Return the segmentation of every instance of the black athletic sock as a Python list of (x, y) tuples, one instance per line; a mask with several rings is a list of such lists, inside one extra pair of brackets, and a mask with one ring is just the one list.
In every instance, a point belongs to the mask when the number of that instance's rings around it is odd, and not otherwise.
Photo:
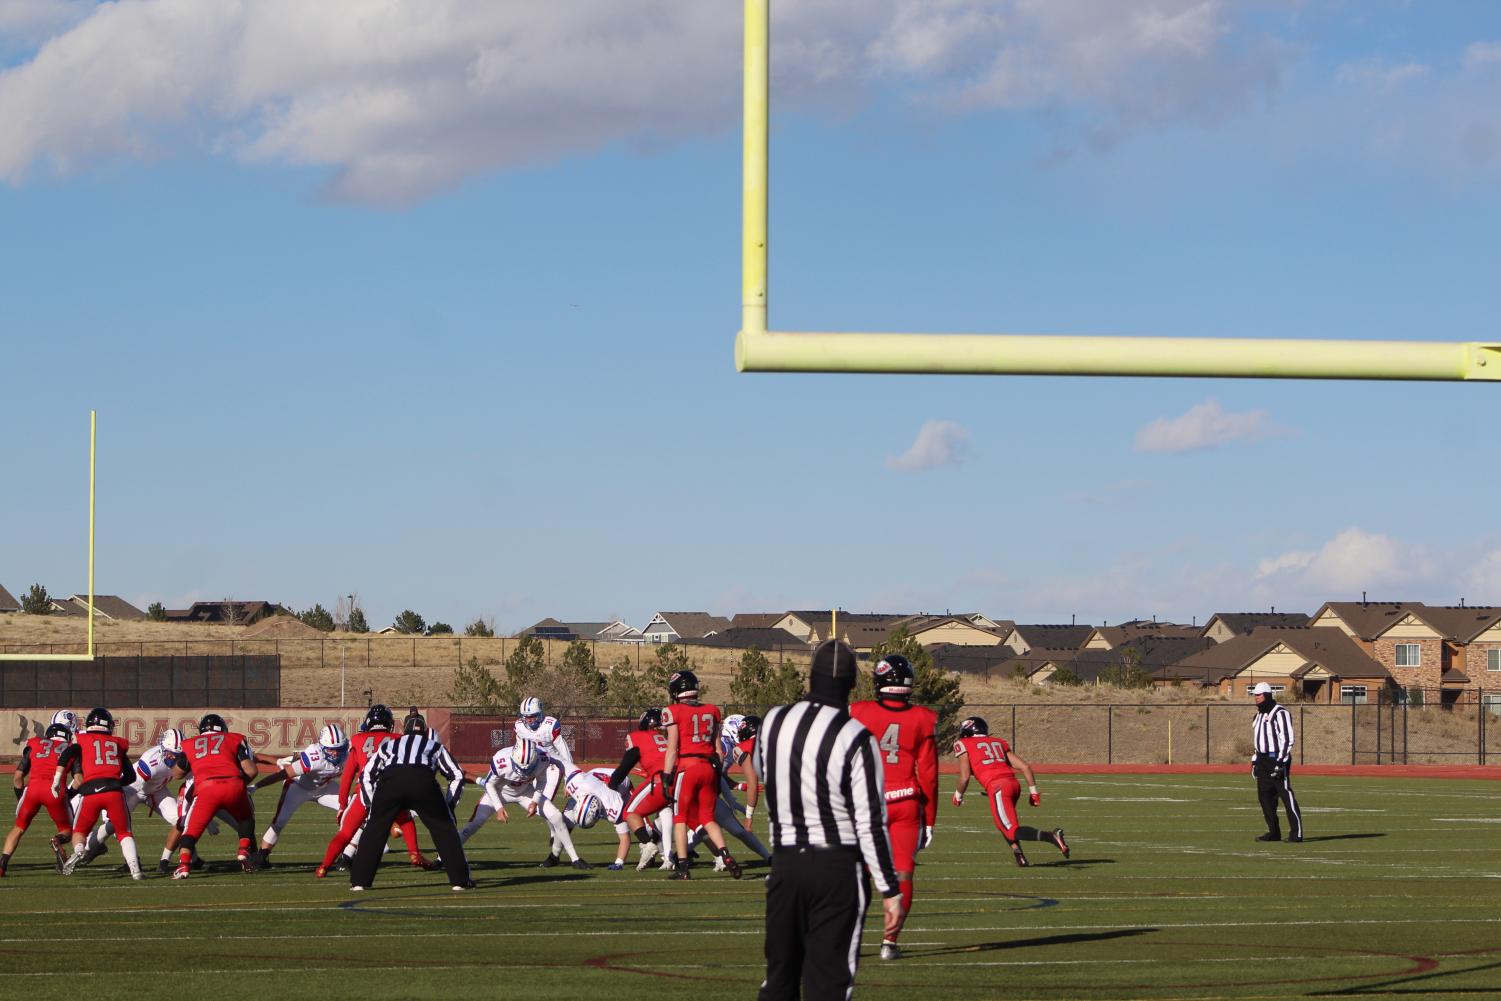
[(644, 825), (637, 829), (635, 833), (636, 839), (643, 845), (656, 843), (658, 839), (658, 833), (649, 825)]

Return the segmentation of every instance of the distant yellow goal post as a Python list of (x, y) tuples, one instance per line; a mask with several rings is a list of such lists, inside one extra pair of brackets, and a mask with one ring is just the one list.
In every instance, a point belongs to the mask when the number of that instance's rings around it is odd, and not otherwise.
[(770, 0), (745, 0), (743, 112), (742, 277), (742, 324), (735, 343), (736, 370), (752, 372), (801, 372), (1145, 376), (1466, 381), (1501, 381), (1501, 342), (1472, 342), (1068, 336), (1019, 334), (844, 333), (771, 331), (767, 324)]
[(88, 463), (87, 580), (88, 584), (87, 609), (88, 616), (86, 651), (80, 654), (64, 654), (0, 653), (0, 661), (90, 661), (94, 659), (95, 649), (94, 629), (95, 567), (95, 518), (97, 413), (91, 409), (89, 414)]

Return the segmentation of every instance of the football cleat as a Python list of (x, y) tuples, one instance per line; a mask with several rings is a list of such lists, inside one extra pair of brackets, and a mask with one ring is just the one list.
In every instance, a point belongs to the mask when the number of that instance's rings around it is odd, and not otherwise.
[(257, 868), (253, 856), (249, 855), (238, 855), (237, 860), (243, 873), (250, 874), (256, 872)]
[(131, 880), (140, 881), (146, 878), (144, 873), (138, 868), (130, 871)]
[(542, 868), (551, 868), (557, 866), (561, 860), (558, 855), (550, 853), (538, 866)]
[(578, 870), (587, 870), (593, 868), (592, 864), (581, 858), (572, 860), (571, 865), (572, 868)]
[(686, 880), (691, 880), (691, 875), (690, 870), (685, 866), (675, 868), (667, 878), (669, 881)]
[(655, 843), (642, 844), (640, 851), (640, 857), (636, 869), (638, 871), (644, 871), (659, 852), (660, 850)]
[(424, 871), (433, 871), (439, 868), (439, 864), (433, 861), (428, 859), (420, 853), (416, 853), (409, 856), (411, 865)]
[[(613, 862), (606, 867), (607, 871), (622, 871), (624, 868), (624, 863), (618, 860)], [(1, 872), (0, 875), (4, 875)]]
[(367, 887), (360, 885), (355, 884), (350, 886), (350, 892), (363, 892), (367, 890)]
[(65, 873), (64, 867), (68, 859), (68, 855), (64, 850), (63, 845), (67, 843), (65, 839), (66, 835), (59, 834), (50, 839), (49, 843), (54, 853), (55, 859), (55, 866), (58, 873)]
[(727, 866), (723, 858), (716, 857), (713, 866), (713, 871), (718, 872), (723, 872), (727, 870)]
[(338, 871), (342, 872), (349, 871), (351, 867), (351, 859), (349, 855), (345, 854), (340, 854), (336, 859), (332, 867), (334, 871)]
[(191, 869), (188, 865), (179, 864), (172, 874), (172, 880), (181, 880), (188, 879), (191, 874)]
[(206, 867), (206, 862), (195, 852), (192, 857), (191, 862), (191, 867), (192, 871), (203, 871)]
[(81, 846), (61, 864), (60, 870), (63, 875), (71, 875), (79, 865), (83, 857), (83, 850)]
[(6, 867), (0, 864), (0, 878), (4, 878), (6, 874)]
[(725, 867), (734, 879), (741, 879), (743, 874), (741, 867), (733, 857), (726, 853), (722, 857)]
[(321, 864), (319, 864), (314, 871), (315, 878), (322, 879), (326, 877), (329, 871), (328, 867)]
[(1013, 845), (1014, 862), (1019, 867), (1028, 867), (1029, 863), (1020, 845)]
[(1050, 840), (1059, 848), (1065, 859), (1070, 858), (1070, 848), (1065, 838), (1063, 828), (1058, 828), (1051, 833)]
[(157, 866), (157, 870), (160, 875), (166, 876), (171, 874), (173, 868), (170, 859), (164, 858), (158, 861)]
[(896, 960), (901, 958), (901, 950), (897, 943), (889, 941), (883, 941), (880, 948), (880, 958), (883, 960)]
[(84, 855), (78, 863), (81, 866), (86, 866), (98, 858), (106, 854), (108, 850), (106, 841), (100, 841), (94, 848), (85, 848)]

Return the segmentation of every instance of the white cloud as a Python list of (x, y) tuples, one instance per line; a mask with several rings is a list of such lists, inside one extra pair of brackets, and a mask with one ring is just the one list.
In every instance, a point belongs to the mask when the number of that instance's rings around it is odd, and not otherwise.
[[(103, 157), (153, 155), (190, 143), (253, 160), (330, 167), (334, 196), (385, 204), (419, 198), (485, 172), (625, 143), (640, 144), (735, 128), (739, 115), (740, 7), (675, 0), (574, 0), (561, 4), (490, 3), (479, 0), (256, 0), (123, 0), (97, 6), (53, 0), (5, 0), (15, 30), (52, 31), (31, 58), (0, 73), (0, 177), (17, 184), (40, 169), (77, 170)], [(1240, 7), (1218, 0), (896, 0), (802, 0), (776, 10), (774, 86), (783, 107), (860, 99), (882, 77), (948, 106), (1077, 110), (1090, 135), (1109, 140), (1169, 121), (1215, 119), (1276, 86), (1281, 57), (1252, 39), (1237, 20)]]
[(1195, 405), (1182, 415), (1174, 418), (1159, 418), (1138, 431), (1134, 445), (1135, 451), (1179, 453), (1214, 448), (1239, 440), (1256, 440), (1284, 435), (1288, 432), (1271, 424), (1264, 411), (1257, 410), (1240, 413), (1226, 413), (1216, 399), (1211, 399)]
[(962, 463), (969, 436), (967, 430), (955, 422), (939, 420), (929, 420), (922, 425), (912, 446), (901, 456), (888, 456), (884, 463), (888, 470), (905, 473), (926, 471)]
[(1501, 42), (1478, 42), (1470, 45), (1465, 49), (1462, 58), (1462, 67), (1467, 70), (1475, 70), (1485, 67), (1501, 64)]
[(1341, 66), (1337, 74), (1337, 80), (1342, 84), (1380, 93), (1390, 93), (1429, 75), (1431, 69), (1427, 65), (1411, 62), (1393, 64), (1377, 59), (1366, 59), (1347, 63)]
[(1277, 589), (1288, 589), (1295, 592), (1317, 591), (1332, 595), (1346, 595), (1385, 588), (1399, 590), (1416, 588), (1431, 582), (1438, 566), (1425, 546), (1401, 542), (1383, 534), (1369, 532), (1353, 526), (1342, 531), (1314, 552), (1294, 551), (1264, 559), (1259, 563), (1256, 580)]

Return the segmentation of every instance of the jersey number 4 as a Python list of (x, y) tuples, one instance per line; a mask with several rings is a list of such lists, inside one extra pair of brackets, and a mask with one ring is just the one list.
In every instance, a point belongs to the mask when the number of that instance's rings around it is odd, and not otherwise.
[(894, 764), (899, 762), (900, 756), (900, 723), (890, 723), (877, 743), (885, 753), (886, 762)]
[(196, 756), (200, 758), (219, 753), (225, 736), (221, 734), (211, 734), (197, 737), (193, 740)]

